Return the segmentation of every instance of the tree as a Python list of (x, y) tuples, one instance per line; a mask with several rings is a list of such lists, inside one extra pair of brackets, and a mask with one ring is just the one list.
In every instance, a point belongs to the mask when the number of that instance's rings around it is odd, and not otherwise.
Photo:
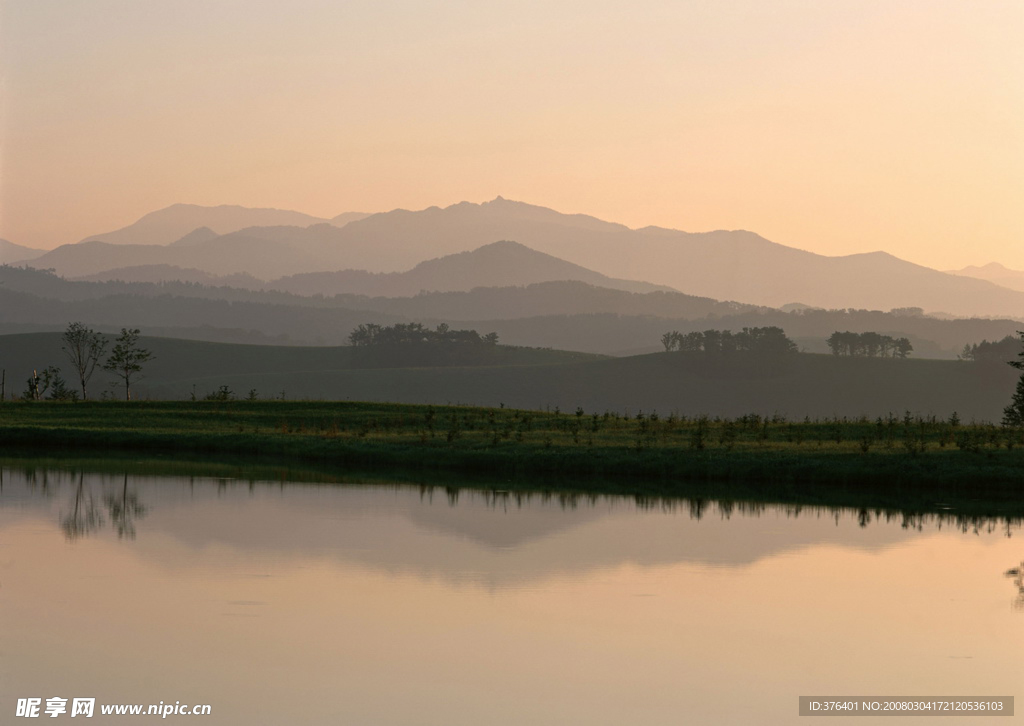
[(72, 363), (74, 369), (78, 376), (83, 400), (87, 400), (87, 384), (105, 352), (108, 342), (104, 336), (78, 322), (70, 323), (62, 336), (63, 345), (62, 349)]
[[(1004, 426), (1011, 426), (1018, 427), (1024, 425), (1024, 372), (1022, 372), (1017, 384), (1015, 393), (1011, 400), (1011, 402), (1004, 410), (1004, 416), (1002, 422)], [(1021, 360), (1013, 361), (1009, 361), (1008, 364), (1020, 370), (1024, 371), (1024, 349), (1017, 355)], [(1021, 343), (1024, 343), (1024, 331), (1018, 331)]]
[(78, 401), (78, 392), (68, 386), (66, 382), (60, 374), (60, 369), (55, 367), (51, 367), (53, 371), (52, 377), (48, 386), (50, 392), (47, 399), (57, 401)]
[(133, 379), (140, 375), (143, 365), (154, 357), (150, 351), (138, 346), (139, 329), (130, 329), (122, 328), (121, 333), (115, 341), (115, 345), (103, 368), (113, 372), (124, 381), (126, 390), (126, 400), (131, 401), (130, 385)]
[[(41, 400), (43, 396), (50, 388), (53, 383), (60, 378), (60, 369), (55, 366), (49, 366), (40, 373), (33, 369), (32, 375), (27, 381), (27, 388), (23, 396), (26, 400), (36, 401)], [(62, 379), (60, 384), (64, 385)]]

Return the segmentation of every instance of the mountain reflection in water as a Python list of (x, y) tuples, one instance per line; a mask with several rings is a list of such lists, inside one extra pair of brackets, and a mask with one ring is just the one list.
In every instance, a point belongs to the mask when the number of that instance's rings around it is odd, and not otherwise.
[(95, 696), (102, 702), (187, 701), (214, 705), (212, 723), (672, 723), (796, 723), (797, 696), (828, 693), (1014, 695), (1024, 684), (1021, 602), (1019, 520), (740, 502), (523, 493), (397, 484), (345, 485), (82, 472), (24, 467), (0, 469), (0, 619), (17, 625), (0, 633), (0, 709), (24, 696)]

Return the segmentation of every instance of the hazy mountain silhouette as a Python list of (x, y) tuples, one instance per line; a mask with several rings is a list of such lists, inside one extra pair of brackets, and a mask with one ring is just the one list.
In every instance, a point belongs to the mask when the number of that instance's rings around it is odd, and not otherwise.
[(208, 227), (202, 226), (190, 232), (174, 242), (170, 243), (170, 246), (178, 246), (187, 247), (199, 245), (209, 241), (220, 235)]
[(672, 291), (668, 287), (627, 280), (614, 279), (549, 255), (535, 251), (515, 242), (501, 240), (468, 252), (458, 253), (422, 262), (407, 272), (391, 273), (373, 273), (356, 270), (347, 270), (331, 273), (304, 273), (269, 282), (265, 287), (304, 295), (315, 294), (331, 295), (349, 293), (391, 297), (415, 295), (421, 291), (466, 291), (479, 287), (499, 287), (528, 285), (541, 282), (578, 281), (605, 288), (633, 292)]
[[(496, 319), (606, 313), (619, 320), (621, 316), (642, 316), (646, 321), (660, 320), (657, 327), (679, 327), (679, 320), (718, 318), (741, 313), (764, 314), (771, 310), (669, 292), (635, 293), (598, 287), (577, 281), (555, 281), (522, 286), (474, 288), (470, 291), (420, 293), (410, 297), (377, 297), (349, 294), (326, 297), (302, 296), (274, 290), (266, 291), (204, 285), (201, 271), (174, 270), (193, 274), (196, 280), (183, 282), (70, 281), (48, 272), (9, 266), (0, 267), (0, 302), (4, 294), (32, 296), (16, 302), (13, 298), (0, 313), (0, 322), (9, 325), (33, 323), (39, 326), (59, 325), (73, 319), (116, 328), (131, 317), (132, 325), (182, 329), (209, 326), (248, 330), (270, 337), (288, 335), (291, 342), (340, 344), (358, 323), (422, 321), (433, 325), (481, 316)], [(642, 342), (655, 347), (663, 331), (649, 334)], [(601, 337), (591, 324), (580, 328)], [(140, 268), (136, 277), (143, 277), (152, 268)], [(612, 350), (619, 348), (613, 336), (608, 342)], [(581, 331), (575, 331), (566, 338), (575, 341)], [(202, 340), (212, 337), (205, 331)]]
[(957, 270), (949, 271), (951, 274), (985, 280), (1000, 286), (1016, 290), (1024, 291), (1024, 271), (1014, 270), (995, 262), (982, 266), (970, 266)]
[[(301, 225), (247, 227), (188, 247), (169, 247), (159, 254), (140, 250), (141, 244), (104, 252), (99, 247), (82, 256), (64, 247), (41, 257), (38, 264), (72, 276), (92, 274), (120, 267), (165, 263), (221, 275), (243, 272), (264, 279), (309, 272), (360, 270), (379, 273), (407, 270), (428, 259), (473, 250), (500, 240), (513, 240), (529, 248), (616, 279), (646, 280), (694, 295), (776, 307), (797, 301), (813, 307), (886, 309), (917, 306), (929, 311), (960, 315), (1024, 317), (1024, 293), (981, 280), (937, 271), (878, 252), (837, 257), (823, 256), (778, 244), (746, 231), (685, 232), (652, 227), (636, 230), (583, 215), (571, 215), (500, 198), (481, 204), (464, 202), (444, 208), (433, 207), (417, 212), (397, 210), (353, 220), (341, 227), (302, 214)], [(143, 218), (133, 228), (162, 218), (188, 218), (164, 239), (167, 244), (202, 226), (221, 231), (209, 219), (211, 209), (179, 205)], [(256, 212), (291, 214), (272, 210), (241, 210), (250, 220)]]
[[(0, 330), (7, 332), (62, 329), (72, 319), (115, 330), (125, 325), (143, 327), (152, 334), (217, 341), (216, 329), (223, 330), (224, 340), (259, 342), (269, 339), (295, 344), (341, 344), (358, 323), (422, 322), (432, 327), (441, 322), (498, 333), (504, 343), (620, 355), (660, 351), (660, 338), (668, 329), (682, 332), (769, 326), (782, 327), (805, 351), (828, 352), (825, 340), (833, 331), (874, 332), (911, 339), (915, 357), (956, 357), (965, 344), (1000, 339), (1020, 329), (1020, 322), (1006, 319), (942, 319), (914, 314), (858, 310), (806, 310), (787, 312), (671, 292), (632, 293), (571, 281), (544, 282), (525, 286), (482, 287), (467, 291), (421, 293), (410, 297), (379, 297), (349, 294), (328, 297), (204, 285), (200, 277), (191, 282), (104, 282), (70, 281), (48, 272), (0, 265)], [(238, 277), (243, 284), (254, 280)]]
[(10, 242), (4, 239), (0, 239), (0, 264), (12, 264), (29, 261), (38, 258), (44, 254), (45, 250), (36, 249), (27, 247)]
[(83, 277), (120, 268), (163, 265), (196, 269), (215, 276), (247, 274), (264, 280), (314, 269), (324, 269), (328, 263), (321, 257), (297, 246), (268, 240), (259, 236), (248, 236), (243, 232), (236, 232), (193, 244), (162, 245), (113, 244), (100, 241), (90, 241), (61, 246), (33, 260), (33, 265), (40, 269), (54, 269), (60, 274), (72, 277)]
[(227, 234), (247, 227), (291, 225), (303, 227), (331, 221), (302, 213), (288, 210), (249, 208), (233, 205), (210, 207), (188, 204), (176, 204), (169, 207), (147, 214), (131, 225), (115, 231), (87, 236), (82, 242), (98, 240), (113, 244), (152, 245), (169, 245), (199, 227), (207, 227), (218, 234)]
[(418, 212), (397, 211), (374, 215), (330, 233), (335, 250), (343, 250), (352, 266), (383, 272), (430, 249), (433, 254), (462, 251), (496, 239), (508, 239), (603, 274), (667, 285), (689, 294), (774, 306), (794, 302), (829, 308), (850, 307), (884, 309), (913, 306), (965, 315), (1024, 315), (1024, 295), (978, 280), (954, 276), (895, 258), (881, 252), (835, 257), (828, 257), (780, 245), (747, 231), (684, 232), (651, 227), (635, 230), (580, 215), (563, 215), (545, 208), (499, 199), (483, 204), (460, 203), (444, 209), (432, 208)]
[[(614, 279), (528, 248), (515, 242), (496, 242), (473, 251), (426, 261), (406, 272), (374, 273), (361, 270), (303, 273), (277, 278), (265, 283), (251, 276), (253, 269), (266, 270), (275, 265), (279, 272), (309, 259), (304, 253), (267, 239), (252, 240), (247, 230), (192, 244), (187, 240), (202, 238), (206, 234), (197, 229), (170, 247), (115, 246), (86, 243), (90, 250), (87, 262), (77, 244), (41, 260), (41, 265), (55, 266), (60, 272), (69, 268), (98, 265), (114, 258), (170, 258), (180, 262), (187, 258), (202, 265), (203, 269), (164, 263), (139, 264), (79, 275), (75, 279), (95, 281), (155, 282), (178, 281), (261, 290), (277, 290), (302, 295), (321, 295), (354, 294), (381, 297), (411, 296), (423, 291), (467, 291), (477, 287), (519, 286), (552, 281), (578, 281), (609, 289), (642, 293), (657, 291), (673, 292), (670, 288), (636, 281)], [(263, 251), (263, 258), (240, 263), (235, 259), (250, 247)], [(241, 264), (247, 272), (228, 275), (209, 273), (210, 269), (223, 270)], [(280, 228), (259, 228), (261, 232)]]
[(345, 225), (350, 222), (359, 220), (371, 216), (371, 213), (355, 212), (347, 212), (335, 216), (329, 220), (332, 225), (340, 227)]
[(263, 289), (265, 282), (245, 273), (221, 276), (212, 274), (193, 268), (184, 268), (172, 265), (156, 264), (127, 267), (79, 277), (74, 281), (94, 282), (118, 281), (128, 283), (151, 283), (155, 284), (173, 281), (209, 286), (228, 287), (257, 291)]

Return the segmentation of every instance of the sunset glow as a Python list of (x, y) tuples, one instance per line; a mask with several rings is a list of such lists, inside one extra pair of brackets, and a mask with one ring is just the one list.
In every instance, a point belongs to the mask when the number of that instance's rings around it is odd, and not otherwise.
[(693, 231), (747, 228), (779, 243), (830, 255), (879, 250), (942, 270), (994, 261), (1024, 269), (1024, 226), (1018, 208), (1024, 192), (1024, 5), (1017, 2), (732, 1), (723, 3), (413, 2), (236, 1), (156, 3), (14, 0), (0, 5), (0, 237), (28, 247), (49, 248), (129, 224), (148, 212), (179, 202), (293, 209), (319, 216), (485, 201), (498, 195), (639, 227), (655, 225)]

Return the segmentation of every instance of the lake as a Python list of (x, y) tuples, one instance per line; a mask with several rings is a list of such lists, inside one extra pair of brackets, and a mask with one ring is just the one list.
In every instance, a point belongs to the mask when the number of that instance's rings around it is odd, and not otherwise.
[[(394, 483), (347, 485), (83, 471), (0, 464), (0, 721), (11, 722), (19, 698), (75, 698), (96, 698), (95, 723), (152, 723), (153, 717), (101, 716), (100, 704), (210, 704), (209, 724), (794, 724), (800, 695), (899, 696), (1012, 696), (1024, 693), (1024, 583), (1006, 572), (1024, 560), (1019, 522), (959, 522), (955, 515), (912, 515), (762, 504), (522, 494)], [(881, 716), (870, 723), (907, 722)]]

